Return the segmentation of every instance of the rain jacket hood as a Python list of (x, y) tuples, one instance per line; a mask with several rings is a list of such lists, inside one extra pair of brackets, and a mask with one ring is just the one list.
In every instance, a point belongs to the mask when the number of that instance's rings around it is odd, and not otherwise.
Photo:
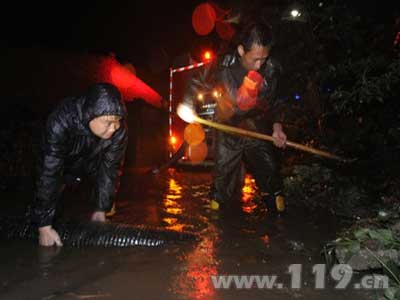
[(127, 114), (125, 105), (121, 99), (121, 95), (117, 88), (110, 84), (106, 83), (101, 83), (90, 87), (84, 95), (81, 100), (83, 103), (82, 107), (83, 117), (83, 121), (87, 126), (90, 121), (97, 117), (107, 115), (112, 115), (119, 116), (125, 118)]

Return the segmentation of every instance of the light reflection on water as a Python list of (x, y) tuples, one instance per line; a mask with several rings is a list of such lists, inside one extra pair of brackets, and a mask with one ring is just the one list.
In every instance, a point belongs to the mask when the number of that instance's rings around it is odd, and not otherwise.
[(170, 214), (177, 215), (181, 215), (183, 211), (181, 208), (175, 207), (168, 207), (164, 209), (166, 210), (165, 211)]
[(181, 267), (183, 271), (176, 276), (173, 281), (173, 288), (175, 293), (185, 296), (186, 299), (204, 299), (211, 300), (215, 298), (215, 289), (212, 284), (211, 277), (217, 275), (218, 273), (217, 267), (218, 263), (215, 252), (215, 243), (218, 237), (216, 228), (210, 224), (210, 226), (204, 236), (204, 237), (189, 254), (182, 258), (185, 264)]
[[(202, 212), (198, 212), (204, 217), (207, 228), (201, 233), (202, 239), (195, 247), (192, 251), (182, 258), (183, 266), (173, 282), (173, 288), (175, 293), (182, 295), (187, 299), (210, 300), (217, 298), (217, 292), (212, 283), (211, 276), (221, 274), (221, 264), (222, 258), (216, 252), (221, 238), (219, 232), (220, 228), (211, 217), (215, 216)], [(240, 207), (243, 214), (251, 218), (256, 222), (264, 214), (260, 209), (258, 191), (254, 178), (246, 174), (242, 191)], [(257, 241), (261, 240), (262, 243), (256, 245), (263, 245), (263, 249), (270, 247), (270, 236), (264, 232), (261, 235), (254, 230), (250, 230), (247, 234), (249, 239)]]
[(255, 199), (257, 191), (255, 180), (248, 174), (247, 174), (244, 181), (244, 185), (242, 189), (242, 196), (241, 200), (242, 204), (242, 211), (249, 214), (255, 213), (254, 212), (257, 207), (257, 204), (255, 203)]
[[(185, 185), (181, 183), (184, 178), (174, 177), (176, 178), (169, 178), (169, 183), (168, 188), (163, 198), (162, 209), (167, 215), (163, 218), (163, 222), (167, 225), (166, 228), (181, 231), (200, 224), (204, 224), (204, 229), (199, 235), (203, 238), (195, 244), (189, 253), (183, 254), (179, 258), (184, 265), (180, 266), (180, 270), (173, 279), (171, 287), (174, 293), (182, 296), (186, 299), (205, 299), (209, 300), (214, 299), (215, 291), (211, 281), (211, 275), (217, 275), (217, 263), (215, 251), (215, 243), (218, 238), (218, 232), (215, 226), (202, 209), (203, 205), (196, 206), (196, 211), (193, 211), (193, 204), (202, 204), (201, 200), (208, 191), (208, 185)], [(189, 218), (193, 224), (189, 225), (183, 222)], [(191, 203), (184, 203), (189, 200), (190, 198)]]
[(178, 231), (183, 231), (186, 224), (182, 224), (179, 219), (178, 216), (182, 215), (184, 211), (181, 204), (179, 203), (182, 198), (182, 187), (177, 180), (173, 178), (169, 178), (168, 189), (165, 194), (162, 203), (163, 207), (163, 211), (169, 214), (161, 220), (167, 224), (166, 228)]

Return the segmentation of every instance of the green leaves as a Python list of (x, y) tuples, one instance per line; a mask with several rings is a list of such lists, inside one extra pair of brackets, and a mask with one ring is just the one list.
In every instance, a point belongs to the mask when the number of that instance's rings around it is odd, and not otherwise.
[(388, 276), (393, 281), (398, 283), (399, 282), (400, 274), (400, 269), (395, 262), (391, 261), (387, 262), (389, 263), (386, 263), (383, 270), (384, 270), (384, 274)]
[(399, 70), (400, 68), (400, 58), (394, 59), (382, 56), (374, 59), (372, 57), (355, 61), (349, 60), (344, 62), (340, 65), (335, 70), (330, 72), (332, 80), (337, 81), (337, 87), (335, 91), (331, 96), (329, 100), (331, 102), (337, 113), (348, 115), (352, 115), (356, 113), (360, 113), (362, 109), (378, 103), (383, 104), (389, 98), (396, 94), (396, 88), (400, 82)]
[(369, 228), (361, 228), (357, 230), (354, 233), (355, 238), (358, 240), (366, 240), (364, 239), (368, 238), (370, 230)]
[(399, 289), (396, 287), (389, 287), (389, 288), (385, 290), (384, 295), (385, 299), (390, 300), (400, 299), (398, 296), (399, 296)]
[(387, 229), (378, 229), (364, 228), (360, 228), (354, 232), (354, 235), (355, 239), (359, 241), (364, 243), (371, 239), (377, 241), (382, 247), (389, 248), (395, 248), (400, 250), (400, 240), (396, 238), (391, 230)]

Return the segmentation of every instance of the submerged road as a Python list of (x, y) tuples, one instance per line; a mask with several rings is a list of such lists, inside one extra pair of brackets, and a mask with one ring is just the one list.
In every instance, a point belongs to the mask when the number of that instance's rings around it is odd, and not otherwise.
[[(227, 211), (213, 211), (208, 208), (209, 171), (187, 171), (171, 169), (157, 176), (133, 173), (124, 175), (117, 205), (117, 214), (112, 218), (112, 222), (158, 226), (170, 229), (197, 232), (201, 237), (199, 241), (162, 247), (106, 248), (91, 247), (87, 248), (42, 248), (28, 240), (0, 241), (0, 299), (55, 299), (59, 300), (88, 299), (196, 299), (200, 300), (227, 299), (337, 299), (345, 297), (351, 299), (369, 299), (371, 292), (361, 288), (354, 288), (361, 279), (360, 275), (353, 274), (349, 277), (332, 277), (325, 266), (321, 251), (325, 242), (334, 239), (338, 228), (334, 217), (321, 214), (310, 214), (305, 210), (289, 203), (287, 214), (283, 216), (269, 215), (258, 198), (254, 181), (248, 176), (240, 199)], [(64, 199), (65, 215), (85, 219), (89, 212), (83, 191), (75, 190), (66, 193)], [(17, 196), (11, 201), (19, 202)]]

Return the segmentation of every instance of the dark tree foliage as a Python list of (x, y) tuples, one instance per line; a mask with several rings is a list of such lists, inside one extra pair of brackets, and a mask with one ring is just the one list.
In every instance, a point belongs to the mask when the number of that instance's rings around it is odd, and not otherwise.
[[(400, 202), (400, 193), (397, 176), (400, 169), (400, 92), (400, 56), (399, 45), (394, 42), (400, 28), (400, 5), (371, 1), (357, 2), (340, 0), (328, 1), (296, 1), (303, 15), (302, 21), (281, 19), (274, 23), (277, 42), (273, 53), (282, 63), (284, 72), (281, 80), (280, 97), (285, 100), (289, 107), (287, 115), (288, 119), (287, 129), (289, 138), (348, 157), (357, 158), (356, 162), (346, 167), (347, 176), (352, 175), (348, 186), (358, 186), (360, 191), (365, 191), (376, 204), (380, 198), (385, 202)], [(341, 179), (340, 184), (343, 188), (345, 180)], [(302, 98), (295, 99), (296, 94)], [(340, 178), (340, 172), (335, 178)]]
[[(391, 153), (398, 152), (397, 146), (400, 141), (399, 121), (400, 117), (398, 101), (400, 85), (400, 59), (398, 48), (393, 44), (397, 33), (400, 29), (400, 14), (397, 6), (384, 3), (374, 5), (362, 2), (337, 1), (317, 1), (312, 0), (303, 2), (304, 13), (306, 18), (304, 22), (285, 21), (275, 25), (278, 39), (278, 44), (275, 53), (281, 60), (285, 71), (280, 95), (287, 99), (294, 110), (298, 107), (309, 122), (319, 122), (319, 140), (326, 145), (335, 146), (350, 155), (370, 159), (382, 159)], [(303, 96), (298, 104), (292, 99), (295, 92)], [(295, 114), (295, 122), (299, 119)]]

